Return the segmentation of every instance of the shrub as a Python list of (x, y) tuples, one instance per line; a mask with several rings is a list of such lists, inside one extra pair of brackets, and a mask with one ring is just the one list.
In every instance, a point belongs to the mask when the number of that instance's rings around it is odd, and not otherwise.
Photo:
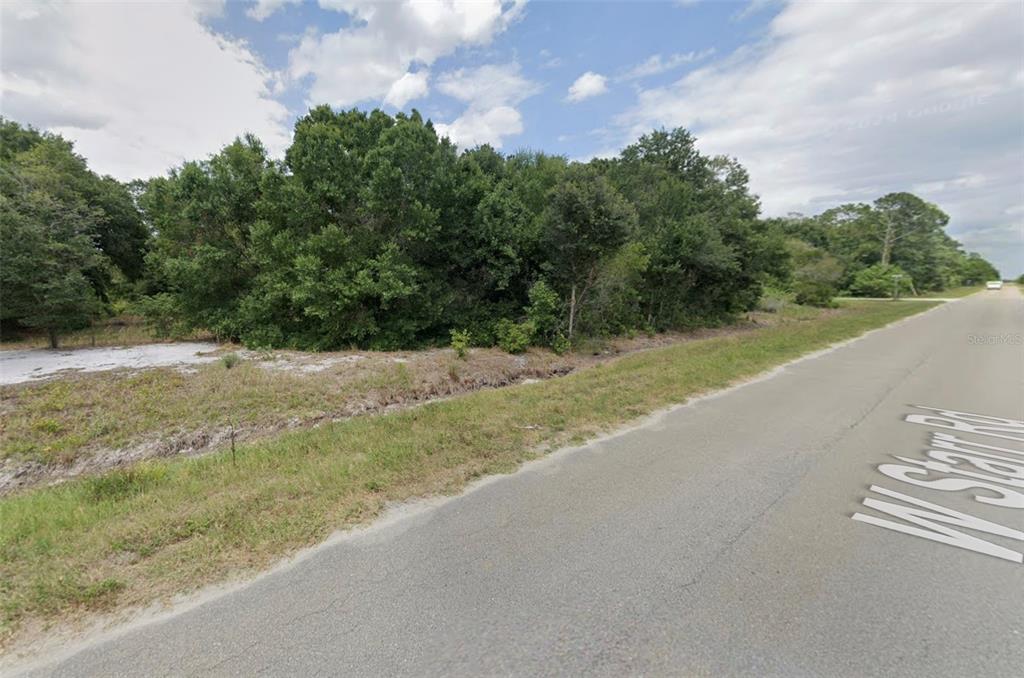
[(777, 287), (766, 286), (759, 301), (758, 306), (759, 310), (771, 313), (776, 313), (780, 311), (793, 300), (793, 295)]
[(544, 343), (549, 343), (556, 338), (560, 321), (560, 312), (561, 302), (555, 290), (542, 279), (533, 284), (528, 292), (530, 303), (526, 310), (528, 320), (533, 323), (536, 337)]
[(496, 324), (495, 331), (499, 347), (511, 354), (521, 353), (527, 349), (534, 339), (535, 327), (531, 321), (516, 323), (507, 319), (502, 319)]
[(571, 349), (571, 343), (569, 339), (559, 332), (552, 342), (551, 347), (554, 352), (558, 355), (562, 355)]
[(833, 297), (838, 293), (838, 285), (844, 274), (845, 269), (840, 261), (826, 252), (807, 243), (797, 240), (792, 240), (787, 245), (794, 267), (792, 275), (792, 290), (797, 304), (825, 307), (834, 307)]
[(601, 262), (596, 272), (596, 277), (577, 311), (577, 330), (583, 334), (605, 336), (619, 335), (642, 325), (644, 320), (641, 303), (645, 272), (649, 265), (650, 259), (642, 243), (634, 242), (625, 245)]
[[(903, 294), (911, 292), (913, 288), (911, 277), (899, 267), (894, 265), (888, 265), (876, 264), (860, 271), (856, 274), (850, 287), (850, 292), (856, 296), (883, 297), (892, 296), (894, 289), (898, 289), (899, 293)], [(896, 279), (897, 275), (902, 277)]]
[(829, 308), (837, 306), (833, 300), (836, 290), (833, 285), (826, 283), (805, 280), (794, 283), (795, 300), (797, 304)]
[(274, 347), (285, 345), (285, 338), (283, 333), (278, 327), (271, 325), (266, 325), (244, 332), (241, 337), (242, 343), (247, 347), (253, 350), (266, 351)]
[(175, 297), (167, 293), (160, 293), (155, 295), (143, 297), (133, 304), (133, 310), (144, 318), (146, 325), (157, 338), (167, 338), (180, 333), (180, 324), (181, 312)]
[(451, 346), (458, 358), (465, 359), (471, 342), (471, 337), (468, 330), (456, 330), (454, 329), (450, 331), (451, 339)]
[(135, 309), (135, 302), (125, 299), (116, 299), (110, 302), (110, 312), (114, 317), (127, 315), (131, 314)]
[(230, 353), (225, 355), (221, 358), (221, 362), (225, 368), (230, 370), (232, 368), (236, 365), (241, 362), (241, 358), (235, 353)]

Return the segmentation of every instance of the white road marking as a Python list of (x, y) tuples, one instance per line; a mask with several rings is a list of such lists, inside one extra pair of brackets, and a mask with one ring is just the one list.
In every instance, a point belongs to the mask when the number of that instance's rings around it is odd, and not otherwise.
[(1017, 540), (1024, 541), (1024, 532), (1007, 527), (878, 486), (872, 485), (869, 490), (922, 508), (913, 508), (868, 497), (863, 500), (864, 505), (922, 527), (916, 527), (866, 514), (856, 513), (852, 516), (854, 520), (993, 556), (1018, 563), (1024, 563), (1024, 554), (939, 524), (944, 523)]
[[(944, 432), (933, 431), (925, 460), (892, 455), (904, 464), (881, 463), (876, 469), (887, 477), (918, 487), (947, 492), (974, 491), (970, 494), (976, 502), (1011, 509), (1024, 509), (1024, 492), (1012, 488), (1024, 488), (1024, 451), (967, 440)], [(851, 515), (854, 520), (988, 555), (1024, 565), (1024, 553), (946, 526), (950, 525), (1024, 542), (1024, 532), (872, 484), (869, 491), (905, 502), (898, 504), (868, 496), (862, 500), (863, 505), (902, 522), (860, 512)], [(931, 415), (907, 414), (903, 420), (911, 423), (1003, 440), (1024, 441), (1024, 421), (959, 411), (920, 406), (915, 407), (935, 413)]]

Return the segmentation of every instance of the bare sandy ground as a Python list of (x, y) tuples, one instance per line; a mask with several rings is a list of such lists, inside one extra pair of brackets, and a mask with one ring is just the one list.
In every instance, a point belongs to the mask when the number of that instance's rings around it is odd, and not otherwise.
[(206, 363), (217, 359), (211, 354), (218, 350), (218, 345), (211, 343), (188, 342), (144, 345), (127, 347), (87, 348), (65, 350), (39, 349), (4, 351), (0, 352), (0, 384), (14, 384), (51, 377), (65, 371), (94, 372), (123, 368), (133, 369)]

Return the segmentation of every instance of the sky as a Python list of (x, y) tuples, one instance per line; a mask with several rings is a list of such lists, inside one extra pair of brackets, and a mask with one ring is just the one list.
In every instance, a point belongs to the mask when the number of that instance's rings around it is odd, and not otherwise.
[(781, 0), (640, 2), (441, 1), (409, 0), (185, 0), (181, 2), (81, 3), (5, 0), (0, 6), (0, 114), (70, 138), (94, 170), (125, 180), (159, 175), (186, 160), (205, 158), (244, 132), (256, 133), (275, 155), (287, 148), (295, 119), (315, 104), (396, 112), (417, 109), (463, 149), (486, 142), (508, 153), (525, 147), (582, 160), (611, 156), (653, 128), (687, 127), (705, 153), (731, 155), (746, 166), (765, 215), (814, 214), (841, 203), (870, 201), (890, 191), (909, 191), (937, 204), (951, 216), (949, 232), (971, 251), (980, 251), (1008, 277), (1024, 273), (1024, 2), (785, 2)]

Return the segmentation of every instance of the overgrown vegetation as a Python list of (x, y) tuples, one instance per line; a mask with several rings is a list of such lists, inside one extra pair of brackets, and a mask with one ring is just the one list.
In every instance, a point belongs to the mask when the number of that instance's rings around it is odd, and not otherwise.
[(732, 160), (702, 156), (685, 130), (650, 133), (625, 150), (619, 159), (582, 164), (539, 153), (520, 152), (505, 158), (486, 145), (461, 154), (418, 115), (332, 111), (323, 105), (299, 120), (283, 163), (272, 161), (254, 137), (240, 139), (206, 161), (189, 163), (147, 185), (138, 202), (157, 234), (147, 261), (153, 288), (160, 288), (160, 314), (188, 327), (204, 327), (248, 345), (323, 350), (351, 346), (390, 349), (448, 342), (452, 329), (468, 331), (473, 345), (499, 345), (514, 353), (533, 345), (561, 346), (580, 336), (608, 336), (634, 329), (666, 330), (717, 322), (754, 307), (765, 275), (784, 272), (786, 262), (780, 239), (758, 218), (757, 200), (748, 192), (746, 172)]
[(451, 353), (441, 350), (399, 354), (370, 353), (310, 354), (272, 353), (242, 357), (235, 353), (226, 354), (216, 361), (191, 367), (186, 371), (171, 367), (134, 371), (95, 372), (39, 382), (0, 386), (0, 460), (35, 462), (54, 469), (55, 478), (69, 467), (98, 455), (131, 460), (137, 456), (130, 451), (144, 449), (152, 456), (168, 456), (217, 444), (226, 428), (233, 425), (247, 435), (268, 435), (290, 425), (310, 425), (319, 421), (379, 411), (393, 404), (407, 404), (487, 387), (500, 386), (521, 379), (561, 374), (584, 362), (572, 356), (561, 358), (537, 349), (515, 359), (489, 348), (466, 353), (453, 378), (450, 371)]
[(148, 232), (128, 188), (110, 177), (99, 177), (88, 169), (84, 160), (73, 153), (72, 145), (60, 137), (40, 132), (0, 118), (0, 287), (2, 294), (0, 325), (6, 333), (21, 328), (37, 329), (47, 336), (51, 347), (56, 348), (60, 335), (89, 326), (113, 297), (124, 293), (128, 282), (141, 277)]
[[(215, 338), (208, 332), (198, 329), (180, 333), (164, 334), (154, 331), (151, 325), (138, 316), (128, 315), (120, 315), (97, 320), (87, 327), (61, 334), (59, 338), (59, 346), (63, 349), (101, 347), (115, 347), (132, 346), (164, 342), (170, 339), (182, 341), (211, 341)], [(46, 348), (50, 345), (49, 337), (30, 331), (15, 331), (4, 334), (0, 350), (18, 350)]]
[(789, 286), (803, 303), (823, 304), (842, 291), (858, 296), (881, 297), (932, 292), (963, 286), (977, 286), (999, 277), (998, 271), (977, 253), (964, 253), (958, 242), (944, 232), (950, 218), (937, 206), (926, 202), (913, 194), (903, 192), (885, 195), (871, 204), (845, 204), (812, 217), (794, 216), (769, 221), (789, 237), (789, 248), (794, 260), (794, 269)]
[(0, 281), (4, 293), (0, 320), (5, 334), (35, 328), (53, 343), (111, 311), (141, 313), (155, 337), (205, 332), (255, 348), (334, 350), (355, 346), (388, 350), (449, 343), (451, 330), (467, 331), (471, 344), (521, 350), (529, 344), (562, 349), (589, 338), (715, 325), (755, 307), (765, 284), (790, 291), (799, 303), (827, 306), (839, 290), (874, 294), (892, 266), (898, 266), (910, 291), (921, 292), (996, 277), (994, 269), (977, 255), (966, 255), (944, 231), (948, 216), (907, 192), (890, 194), (869, 205), (844, 205), (812, 218), (760, 219), (758, 198), (749, 191), (747, 171), (732, 158), (700, 154), (693, 136), (683, 129), (650, 132), (612, 158), (579, 163), (533, 151), (503, 156), (486, 145), (461, 153), (418, 114), (342, 111), (319, 105), (297, 121), (291, 145), (281, 160), (272, 160), (259, 140), (248, 134), (205, 160), (184, 163), (163, 177), (126, 185), (92, 173), (66, 140), (3, 120), (0, 160)]
[(754, 375), (781, 362), (932, 306), (928, 303), (852, 302), (835, 312), (742, 335), (706, 339), (638, 353), (557, 380), (481, 392), (383, 416), (358, 418), (290, 433), (239, 448), (235, 464), (229, 451), (195, 459), (151, 462), (98, 478), (88, 478), (0, 499), (0, 589), (3, 641), (9, 641), (26, 620), (45, 620), (140, 603), (265, 566), (294, 550), (320, 541), (332, 531), (373, 517), (387, 502), (435, 492), (452, 492), (482, 474), (511, 470), (522, 461), (570, 441), (579, 441), (665, 406)]

